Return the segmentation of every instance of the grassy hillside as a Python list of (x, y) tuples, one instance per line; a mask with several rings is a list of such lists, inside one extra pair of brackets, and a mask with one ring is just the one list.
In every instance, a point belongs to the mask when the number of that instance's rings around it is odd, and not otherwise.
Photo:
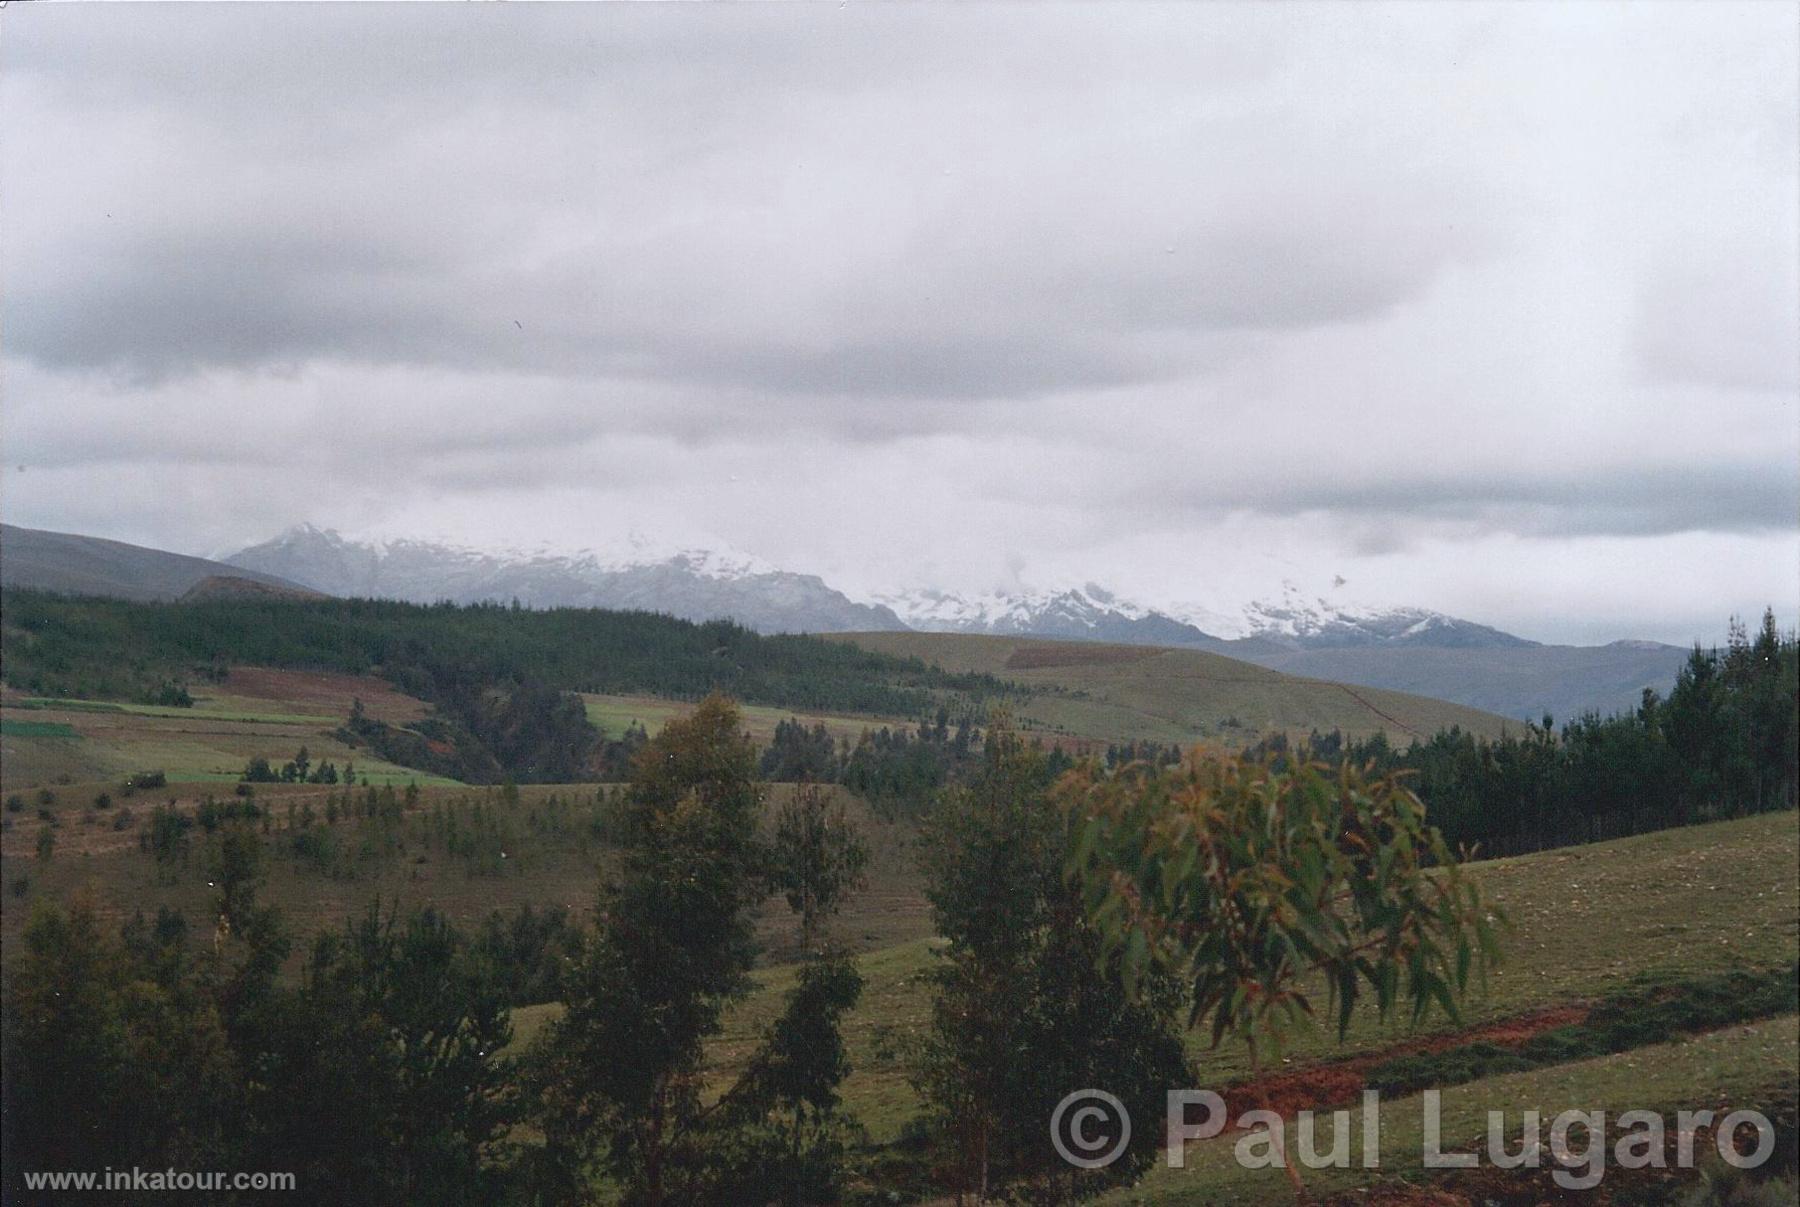
[(690, 701), (718, 689), (750, 703), (886, 715), (924, 716), (948, 696), (1007, 695), (1004, 684), (977, 676), (953, 676), (919, 663), (803, 636), (763, 636), (726, 621), (696, 624), (653, 613), (574, 609), (534, 610), (493, 605), (421, 605), (371, 600), (241, 598), (158, 604), (6, 590), (0, 650), (6, 686), (34, 695), (143, 701), (154, 697), (165, 684), (198, 688), (226, 667), (244, 665), (382, 676), (414, 695), (448, 694), (498, 684), (528, 682), (564, 692), (647, 693)]
[[(1790, 1014), (1706, 1035), (1584, 1061), (1496, 1077), (1442, 1091), (1443, 1151), (1484, 1152), (1488, 1112), (1504, 1110), (1510, 1146), (1517, 1149), (1522, 1111), (1537, 1110), (1545, 1130), (1556, 1114), (1569, 1109), (1604, 1111), (1611, 1121), (1627, 1110), (1653, 1110), (1668, 1117), (1681, 1110), (1770, 1106), (1792, 1100), (1794, 1071), (1800, 1066), (1796, 1016)], [(1157, 1165), (1135, 1186), (1102, 1199), (1110, 1204), (1237, 1204), (1274, 1207), (1294, 1202), (1288, 1183), (1277, 1169), (1244, 1169), (1233, 1157), (1233, 1145), (1242, 1133), (1231, 1133), (1190, 1147), (1182, 1170)], [(1307, 1170), (1307, 1185), (1317, 1193), (1347, 1192), (1386, 1179), (1421, 1181), (1422, 1099), (1410, 1096), (1384, 1099), (1380, 1108), (1380, 1170), (1363, 1170), (1359, 1116), (1352, 1112), (1350, 1169)], [(1552, 1194), (1548, 1176), (1540, 1175), (1544, 1198), (1435, 1198), (1422, 1191), (1411, 1197), (1371, 1200), (1392, 1203), (1543, 1202), (1584, 1199), (1577, 1193)], [(1488, 1168), (1469, 1177), (1493, 1195), (1499, 1187), (1517, 1196), (1526, 1180)], [(1331, 1120), (1323, 1113), (1317, 1122), (1320, 1148), (1331, 1147)], [(1617, 1168), (1609, 1150), (1606, 1162), (1613, 1182), (1644, 1183)], [(1792, 1185), (1747, 1202), (1775, 1203)], [(1295, 1127), (1287, 1128), (1288, 1151), (1298, 1151)], [(1710, 1136), (1695, 1146), (1702, 1155), (1712, 1148)], [(1615, 1124), (1609, 1138), (1615, 1142), (1625, 1132)], [(1666, 1200), (1622, 1197), (1617, 1202)]]
[(1207, 739), (1236, 746), (1260, 734), (1340, 730), (1347, 735), (1367, 736), (1381, 730), (1400, 742), (1455, 726), (1482, 736), (1497, 737), (1510, 723), (1499, 715), (1424, 697), (1290, 676), (1245, 662), (1202, 651), (955, 634), (869, 633), (830, 637), (882, 654), (916, 659), (949, 672), (993, 675), (1032, 688), (1032, 694), (1012, 704), (1018, 721), (1025, 729), (1106, 742), (1140, 739), (1184, 743)]
[(191, 708), (34, 696), (9, 690), (0, 699), (0, 788), (9, 793), (67, 784), (83, 785), (89, 797), (141, 771), (162, 770), (173, 784), (219, 784), (237, 781), (250, 758), (264, 756), (278, 766), (306, 745), (315, 762), (355, 763), (359, 774), (375, 784), (452, 782), (379, 760), (368, 749), (352, 750), (335, 737), (356, 698), (362, 700), (368, 715), (400, 725), (416, 720), (428, 710), (424, 702), (396, 691), (384, 681), (367, 676), (237, 667), (220, 682), (200, 689)]
[[(319, 594), (279, 576), (235, 568), (223, 563), (105, 539), (0, 524), (0, 586), (138, 600), (173, 600), (211, 579), (256, 583), (279, 591), (310, 595)], [(210, 590), (234, 590), (216, 583)]]
[[(1301, 1037), (1282, 1055), (1296, 1067), (1384, 1049), (1423, 1036), (1440, 1036), (1589, 1001), (1644, 974), (1672, 977), (1747, 967), (1780, 967), (1800, 956), (1800, 890), (1794, 869), (1800, 856), (1800, 817), (1786, 813), (1661, 833), (1474, 866), (1475, 876), (1513, 923), (1502, 944), (1506, 958), (1457, 1023), (1435, 1014), (1419, 1033), (1398, 1018), (1382, 1022), (1370, 1008), (1359, 1013), (1344, 1044), (1324, 1030)], [(892, 1139), (917, 1108), (901, 1055), (928, 1023), (932, 948), (917, 882), (906, 868), (889, 863), (876, 878), (873, 895), (851, 904), (841, 927), (846, 934), (860, 935), (865, 919), (889, 913), (910, 899), (917, 937), (866, 953), (859, 962), (869, 984), (863, 1001), (845, 1023), (854, 1070), (844, 1089), (846, 1100), (876, 1139)], [(797, 970), (779, 963), (758, 974), (756, 995), (735, 1012), (716, 1050), (720, 1084), (776, 1015)], [(1196, 1035), (1190, 1038), (1202, 1085), (1219, 1089), (1249, 1074), (1247, 1056), (1239, 1046), (1209, 1052)], [(559, 1008), (547, 1005), (517, 1012), (520, 1044), (527, 1042)], [(1785, 1063), (1774, 1070), (1795, 1068), (1791, 1039)], [(1286, 1190), (1278, 1174), (1269, 1189)]]
[[(1796, 924), (1800, 895), (1794, 868), (1800, 856), (1800, 816), (1784, 813), (1477, 865), (1474, 875), (1513, 922), (1502, 946), (1507, 959), (1491, 976), (1486, 992), (1467, 1003), (1461, 1024), (1433, 1015), (1424, 1033), (1441, 1034), (1592, 998), (1643, 973), (1677, 974), (1790, 964), (1800, 953)], [(855, 1070), (845, 1088), (846, 1099), (877, 1135), (883, 1122), (896, 1127), (911, 1115), (912, 1093), (897, 1083), (895, 1058), (885, 1055), (927, 1024), (930, 991), (922, 974), (931, 962), (929, 942), (923, 937), (900, 948), (863, 957), (869, 996), (852, 1018), (848, 1033)], [(1412, 1036), (1403, 1019), (1378, 1020), (1372, 1008), (1361, 1011), (1342, 1046), (1325, 1029), (1300, 1038), (1282, 1055), (1295, 1065), (1384, 1048)], [(792, 981), (792, 969), (777, 967), (764, 974), (759, 995), (740, 1012), (719, 1051), (726, 1062), (779, 1009), (780, 991)], [(1248, 1074), (1248, 1058), (1239, 1046), (1207, 1051), (1200, 1036), (1189, 1036), (1204, 1086), (1222, 1087)]]
[[(691, 703), (646, 695), (611, 695), (584, 693), (583, 698), (589, 720), (608, 738), (619, 738), (633, 724), (641, 725), (652, 737), (669, 720), (691, 711)], [(796, 718), (809, 728), (822, 724), (833, 737), (854, 743), (864, 730), (881, 725), (897, 726), (908, 724), (911, 719), (897, 716), (889, 717), (789, 709), (765, 705), (740, 705), (745, 730), (759, 747), (770, 743), (778, 723)]]

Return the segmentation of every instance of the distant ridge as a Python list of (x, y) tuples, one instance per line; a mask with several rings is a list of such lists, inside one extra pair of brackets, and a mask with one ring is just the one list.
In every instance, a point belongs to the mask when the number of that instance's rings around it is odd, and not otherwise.
[(1221, 601), (1160, 609), (1119, 597), (1097, 584), (1047, 591), (960, 595), (927, 587), (856, 599), (813, 575), (790, 572), (750, 557), (701, 549), (632, 549), (610, 557), (593, 553), (489, 552), (418, 540), (360, 541), (305, 524), (218, 562), (103, 539), (0, 525), (0, 581), (6, 586), (144, 600), (209, 599), (259, 594), (253, 582), (288, 593), (389, 598), (423, 602), (519, 601), (527, 606), (645, 610), (697, 621), (726, 618), (763, 633), (911, 631), (1042, 638), (1210, 651), (1294, 675), (1421, 695), (1520, 720), (1569, 719), (1591, 711), (1607, 714), (1636, 707), (1645, 688), (1667, 693), (1689, 651), (1655, 642), (1624, 640), (1601, 646), (1543, 645), (1470, 621), (1423, 609), (1357, 604), (1332, 587), (1307, 589), (1286, 581), (1279, 592), (1244, 605)]
[(278, 575), (241, 569), (211, 560), (101, 538), (0, 524), (0, 586), (47, 591), (71, 595), (93, 595), (141, 601), (170, 601), (180, 599), (211, 578), (236, 579), (283, 592), (316, 595), (320, 593)]
[(248, 577), (241, 573), (213, 575), (199, 581), (182, 594), (180, 602), (199, 602), (217, 599), (325, 599), (330, 597), (321, 592), (298, 586), (285, 586)]
[(483, 551), (420, 540), (364, 541), (304, 524), (227, 559), (237, 566), (283, 576), (330, 593), (429, 601), (517, 600), (531, 607), (643, 608), (697, 621), (725, 616), (762, 632), (910, 631), (1113, 643), (1210, 651), (1296, 675), (1418, 694), (1525, 721), (1635, 708), (1645, 687), (1667, 693), (1688, 651), (1652, 642), (1624, 641), (1597, 647), (1542, 645), (1485, 625), (1420, 607), (1388, 606), (1348, 594), (1341, 579), (1304, 584), (1290, 579), (1251, 602), (1219, 598), (1158, 608), (1119, 596), (1096, 582), (1054, 589), (962, 594), (927, 585), (855, 598), (812, 575), (788, 572), (753, 558), (716, 550), (627, 548), (609, 554)]
[(812, 633), (905, 628), (887, 607), (855, 602), (814, 575), (791, 573), (752, 559), (690, 549), (634, 560), (609, 560), (595, 554), (493, 553), (415, 539), (363, 543), (305, 523), (227, 558), (232, 567), (282, 576), (334, 595), (388, 598), (421, 603), (517, 602), (536, 608), (569, 607), (654, 611), (697, 622), (726, 618), (762, 633)]

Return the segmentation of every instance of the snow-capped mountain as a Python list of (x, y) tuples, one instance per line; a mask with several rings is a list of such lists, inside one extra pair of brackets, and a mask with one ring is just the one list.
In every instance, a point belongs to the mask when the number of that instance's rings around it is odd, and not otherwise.
[(1179, 646), (1244, 645), (1268, 651), (1371, 646), (1419, 646), (1439, 648), (1489, 648), (1525, 646), (1533, 643), (1485, 626), (1418, 607), (1377, 607), (1334, 599), (1287, 580), (1276, 594), (1235, 607), (1189, 603), (1156, 608), (1121, 598), (1095, 584), (1061, 590), (961, 595), (926, 588), (873, 597), (892, 610), (908, 627), (926, 631), (1021, 635)]
[(920, 586), (854, 599), (814, 575), (794, 573), (749, 556), (716, 550), (660, 548), (642, 539), (629, 540), (615, 551), (479, 550), (447, 542), (411, 539), (353, 539), (303, 523), (271, 540), (224, 558), (233, 566), (283, 577), (330, 594), (424, 601), (517, 600), (526, 605), (644, 609), (699, 620), (727, 617), (763, 632), (818, 632), (903, 629), (1229, 649), (1244, 654), (1347, 647), (1505, 648), (1532, 644), (1492, 628), (1416, 607), (1375, 607), (1346, 598), (1335, 587), (1311, 591), (1290, 580), (1251, 603), (1181, 603), (1157, 607), (1120, 597), (1098, 584), (968, 595)]
[(1631, 707), (1645, 686), (1667, 691), (1685, 651), (1651, 643), (1618, 642), (1604, 647), (1543, 646), (1476, 623), (1422, 608), (1360, 598), (1338, 578), (1303, 584), (1284, 577), (1246, 601), (1220, 597), (1151, 603), (1124, 598), (1096, 584), (964, 594), (928, 587), (851, 597), (820, 579), (714, 548), (676, 548), (630, 537), (610, 553), (534, 550), (484, 551), (432, 540), (355, 539), (304, 525), (222, 560), (335, 595), (387, 597), (417, 601), (519, 601), (533, 607), (574, 606), (654, 610), (693, 620), (727, 617), (763, 632), (822, 632), (908, 629), (1200, 648), (1307, 677), (1415, 692), (1524, 718)]
[(905, 627), (889, 609), (853, 601), (815, 576), (785, 572), (756, 559), (704, 550), (655, 551), (645, 546), (613, 555), (537, 551), (486, 552), (444, 543), (414, 540), (356, 541), (309, 525), (300, 525), (267, 542), (224, 558), (234, 566), (273, 574), (272, 565), (286, 567), (281, 576), (333, 595), (390, 598), (420, 602), (518, 601), (530, 607), (591, 607), (656, 611), (691, 620), (728, 618), (762, 632), (816, 632), (890, 630)]
[(1475, 648), (1520, 647), (1536, 644), (1486, 626), (1417, 607), (1379, 607), (1331, 597), (1326, 593), (1309, 591), (1293, 581), (1283, 581), (1279, 594), (1243, 605), (1240, 622), (1224, 631), (1233, 639), (1253, 639), (1290, 649), (1340, 648), (1371, 645), (1422, 646), (1438, 648)]
[(1192, 624), (1119, 598), (1100, 586), (1091, 583), (1077, 588), (1051, 591), (964, 596), (927, 588), (876, 596), (875, 601), (892, 610), (909, 627), (922, 631), (980, 633), (1158, 645), (1198, 645), (1213, 640), (1211, 635)]

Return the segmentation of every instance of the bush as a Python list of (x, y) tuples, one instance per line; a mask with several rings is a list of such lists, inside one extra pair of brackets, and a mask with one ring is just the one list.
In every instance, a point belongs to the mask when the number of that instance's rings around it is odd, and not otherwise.
[(135, 773), (127, 780), (126, 785), (129, 789), (140, 790), (160, 789), (166, 786), (167, 780), (165, 772), (159, 769)]
[(7, 796), (5, 804), (6, 810), (9, 812), (17, 813), (23, 810), (25, 803), (24, 797), (18, 793), (14, 793)]
[(193, 700), (185, 685), (177, 682), (164, 682), (148, 694), (147, 702), (155, 705), (187, 708), (193, 706)]
[(96, 795), (94, 799), (94, 806), (98, 809), (105, 809), (110, 808), (113, 802), (111, 796), (107, 792), (103, 791)]

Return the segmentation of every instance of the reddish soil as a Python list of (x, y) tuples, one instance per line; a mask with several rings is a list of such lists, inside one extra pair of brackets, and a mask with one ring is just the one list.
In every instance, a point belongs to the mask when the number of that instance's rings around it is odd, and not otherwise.
[(253, 667), (233, 667), (221, 689), (226, 694), (270, 701), (272, 711), (315, 710), (322, 713), (347, 716), (353, 700), (361, 699), (370, 717), (402, 723), (425, 716), (428, 705), (395, 689), (391, 684), (373, 677), (327, 672), (312, 672)]
[(1544, 1031), (1582, 1022), (1589, 1012), (1586, 1006), (1564, 1006), (1459, 1031), (1409, 1041), (1373, 1052), (1266, 1075), (1259, 1079), (1227, 1087), (1222, 1094), (1233, 1118), (1251, 1109), (1272, 1109), (1286, 1116), (1302, 1109), (1319, 1109), (1355, 1103), (1364, 1086), (1367, 1071), (1388, 1060), (1402, 1056), (1441, 1051), (1466, 1044), (1482, 1042), (1515, 1048)]
[[(1346, 1191), (1317, 1200), (1319, 1207), (1547, 1207), (1570, 1202), (1610, 1207), (1649, 1201), (1668, 1201), (1671, 1184), (1691, 1182), (1696, 1175), (1678, 1167), (1676, 1157), (1680, 1134), (1672, 1119), (1666, 1120), (1666, 1168), (1620, 1169), (1610, 1165), (1602, 1185), (1588, 1190), (1565, 1189), (1554, 1182), (1555, 1163), (1547, 1159), (1540, 1169), (1504, 1170), (1488, 1165), (1445, 1173), (1424, 1185), (1395, 1180)], [(1388, 1059), (1481, 1041), (1514, 1047), (1545, 1031), (1584, 1021), (1589, 1010), (1583, 1006), (1567, 1006), (1398, 1045), (1381, 1051), (1277, 1074), (1227, 1088), (1223, 1093), (1233, 1117), (1259, 1107), (1291, 1116), (1295, 1111), (1353, 1104), (1363, 1087), (1365, 1071)], [(1793, 1108), (1791, 1082), (1768, 1103), (1719, 1101), (1716, 1109), (1723, 1115), (1738, 1106), (1755, 1106), (1777, 1120), (1778, 1134), (1785, 1128), (1790, 1155), (1772, 1161), (1769, 1173), (1792, 1167)], [(1713, 1143), (1710, 1127), (1695, 1128), (1694, 1152), (1711, 1151)], [(1739, 1150), (1748, 1151), (1741, 1136)]]

